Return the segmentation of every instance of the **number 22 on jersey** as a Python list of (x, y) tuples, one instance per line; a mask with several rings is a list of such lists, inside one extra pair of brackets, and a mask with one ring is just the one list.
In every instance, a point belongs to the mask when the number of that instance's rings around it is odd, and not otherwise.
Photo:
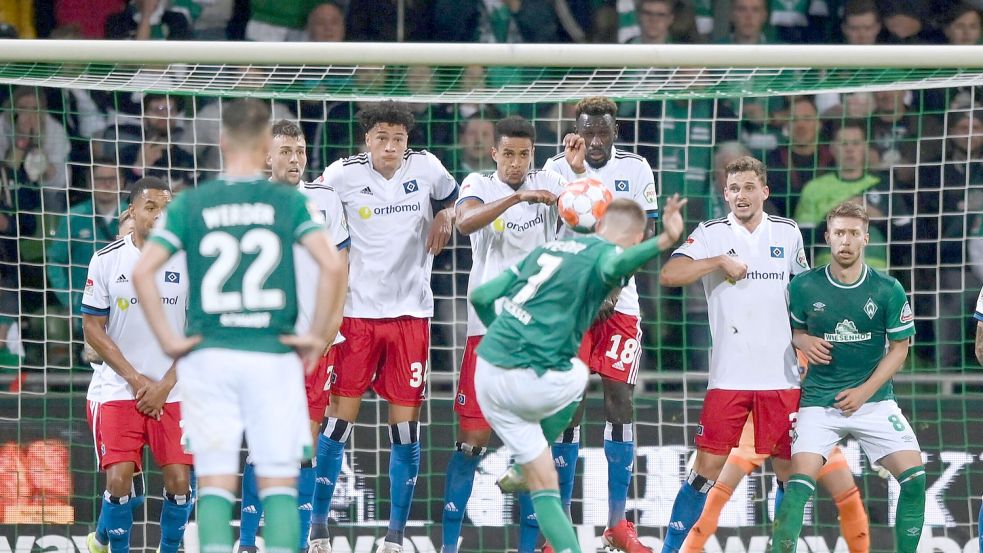
[[(225, 231), (212, 231), (205, 235), (199, 245), (199, 254), (206, 257), (215, 257), (214, 261), (203, 276), (201, 283), (201, 303), (203, 311), (210, 314), (234, 312), (244, 310), (271, 310), (283, 308), (286, 302), (285, 291), (277, 289), (264, 289), (264, 285), (280, 261), (282, 248), (279, 238), (274, 232), (263, 228), (256, 228), (245, 232), (240, 241)], [(245, 271), (240, 285), (228, 281), (241, 263), (243, 253), (256, 255)], [(228, 286), (232, 289), (223, 291)]]

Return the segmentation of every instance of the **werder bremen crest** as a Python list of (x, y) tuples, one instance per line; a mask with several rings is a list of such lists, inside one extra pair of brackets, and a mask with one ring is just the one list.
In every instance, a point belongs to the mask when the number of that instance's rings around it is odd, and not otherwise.
[(843, 343), (868, 341), (871, 337), (871, 332), (861, 333), (859, 332), (854, 322), (848, 319), (844, 320), (836, 324), (835, 333), (824, 333), (824, 340), (831, 342), (838, 342)]

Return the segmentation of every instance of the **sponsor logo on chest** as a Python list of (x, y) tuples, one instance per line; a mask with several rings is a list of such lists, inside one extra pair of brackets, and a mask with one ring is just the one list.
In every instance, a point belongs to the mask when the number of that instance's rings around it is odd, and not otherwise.
[(860, 332), (854, 322), (848, 319), (845, 319), (835, 325), (834, 333), (824, 333), (824, 339), (830, 342), (847, 343), (862, 342), (870, 340), (872, 335), (870, 332)]

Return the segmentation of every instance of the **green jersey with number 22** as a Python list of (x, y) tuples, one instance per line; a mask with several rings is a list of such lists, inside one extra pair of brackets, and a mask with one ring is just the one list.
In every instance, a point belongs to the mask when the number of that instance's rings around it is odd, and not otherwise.
[(285, 353), (292, 350), (278, 341), (281, 334), (293, 334), (298, 311), (292, 245), (310, 232), (323, 229), (318, 212), (309, 207), (307, 199), (296, 189), (262, 179), (232, 180), (211, 181), (177, 196), (160, 219), (151, 239), (173, 254), (181, 250), (186, 251), (190, 289), (187, 335), (202, 335), (203, 339), (196, 349), (219, 348), (272, 353)]

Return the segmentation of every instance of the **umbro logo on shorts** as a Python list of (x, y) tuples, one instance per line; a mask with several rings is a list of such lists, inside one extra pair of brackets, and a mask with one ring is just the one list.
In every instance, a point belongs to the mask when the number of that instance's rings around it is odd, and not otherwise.
[(117, 284), (122, 283), (127, 283), (128, 281), (127, 277), (122, 274), (117, 278), (116, 282)]

